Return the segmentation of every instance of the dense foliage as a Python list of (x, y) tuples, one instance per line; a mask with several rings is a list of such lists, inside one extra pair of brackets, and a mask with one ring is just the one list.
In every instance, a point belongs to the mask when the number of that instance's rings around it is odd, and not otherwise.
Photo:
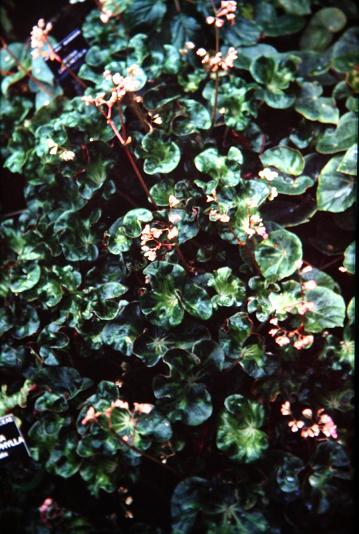
[(97, 532), (238, 534), (323, 532), (349, 533), (351, 517), (352, 376), (354, 364), (354, 301), (352, 294), (355, 255), (353, 206), (357, 153), (358, 32), (356, 7), (352, 1), (287, 0), (223, 3), (206, 0), (110, 0), (91, 5), (81, 29), (90, 48), (78, 73), (76, 97), (61, 86), (48, 65), (60, 62), (51, 28), (40, 21), (32, 35), (32, 47), (19, 42), (1, 43), (3, 157), (5, 170), (22, 186), (26, 209), (4, 215), (1, 222), (0, 318), (2, 387), (0, 395), (0, 415), (14, 412), (31, 449), (32, 459), (21, 464), (2, 463), (2, 526), (10, 532), (63, 533)]

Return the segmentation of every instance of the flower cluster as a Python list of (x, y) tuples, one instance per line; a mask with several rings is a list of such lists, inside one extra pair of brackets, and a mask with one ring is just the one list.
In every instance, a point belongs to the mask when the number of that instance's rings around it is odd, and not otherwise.
[(108, 23), (110, 19), (118, 15), (120, 11), (118, 7), (115, 6), (113, 0), (97, 0), (98, 6), (100, 10), (100, 19), (104, 24)]
[(211, 25), (214, 24), (217, 28), (221, 28), (225, 23), (225, 19), (233, 25), (235, 21), (236, 12), (237, 8), (237, 2), (229, 0), (222, 0), (220, 8), (215, 12), (215, 16), (208, 16), (206, 19), (207, 24)]
[(49, 150), (49, 154), (53, 155), (57, 155), (58, 154), (60, 159), (64, 161), (71, 161), (75, 159), (76, 153), (71, 150), (65, 149), (63, 148), (54, 141), (52, 139), (48, 139), (47, 141), (47, 145)]
[(47, 527), (51, 528), (51, 523), (55, 520), (63, 515), (63, 512), (59, 506), (56, 502), (52, 497), (46, 497), (43, 502), (38, 508), (41, 522)]
[[(82, 425), (86, 425), (90, 423), (96, 422), (99, 417), (103, 415), (111, 419), (112, 411), (117, 408), (125, 410), (131, 412), (128, 402), (120, 399), (115, 400), (117, 401), (112, 401), (110, 406), (102, 412), (96, 412), (93, 406), (90, 406), (87, 411), (84, 418), (80, 421)], [(134, 402), (133, 405), (134, 407), (132, 411), (133, 413), (144, 414), (149, 414), (152, 410), (154, 405), (146, 403), (138, 403)]]
[(268, 239), (268, 234), (266, 229), (260, 216), (256, 214), (249, 216), (248, 220), (244, 223), (244, 231), (248, 236), (250, 238), (254, 236), (254, 235), (258, 235), (264, 239)]
[(234, 67), (234, 61), (238, 58), (238, 53), (234, 47), (230, 47), (224, 57), (220, 51), (214, 54), (210, 54), (208, 51), (203, 48), (199, 48), (195, 53), (201, 58), (201, 62), (204, 66), (205, 70), (209, 72), (219, 72), (217, 71), (227, 72)]
[(37, 25), (33, 26), (31, 33), (31, 42), (32, 54), (33, 58), (43, 57), (43, 58), (52, 60), (56, 58), (55, 57), (52, 47), (47, 46), (45, 51), (44, 46), (48, 44), (48, 36), (51, 31), (53, 26), (50, 22), (46, 23), (44, 19), (40, 18)]
[(141, 249), (145, 256), (150, 261), (154, 261), (162, 251), (169, 251), (175, 246), (176, 242), (169, 242), (177, 239), (178, 234), (178, 230), (175, 226), (162, 228), (152, 227), (148, 224), (143, 229), (141, 235)]
[(195, 44), (191, 41), (186, 41), (183, 48), (180, 49), (179, 52), (182, 56), (186, 56), (187, 55), (189, 51), (193, 50), (195, 48)]
[(106, 105), (110, 111), (114, 105), (122, 100), (127, 93), (138, 91), (142, 86), (138, 80), (139, 68), (136, 64), (134, 64), (127, 68), (127, 74), (125, 77), (117, 73), (113, 74), (107, 70), (103, 73), (104, 78), (112, 83), (114, 85), (111, 89), (111, 95), (109, 99), (105, 100), (106, 92), (100, 93), (95, 97), (92, 97), (88, 95), (83, 96), (82, 99), (87, 105), (94, 105), (98, 107), (104, 105)]
[[(275, 316), (268, 322), (275, 327), (269, 330), (269, 335), (275, 338), (275, 342), (280, 346), (284, 346), (288, 345), (292, 343), (293, 347), (298, 350), (309, 348), (313, 343), (314, 339), (313, 335), (304, 334), (300, 329), (295, 329), (291, 331), (278, 326), (278, 320)], [(311, 303), (305, 303), (309, 305)]]
[(169, 196), (169, 200), (168, 198), (169, 206), (170, 208), (174, 208), (180, 204), (180, 200), (179, 200), (172, 194), (170, 195)]
[[(307, 438), (314, 438), (322, 435), (326, 438), (330, 438), (337, 439), (337, 428), (333, 420), (329, 415), (325, 413), (323, 408), (319, 409), (314, 416), (312, 409), (308, 408), (302, 409), (301, 416), (305, 419), (298, 419), (294, 418), (289, 421), (288, 425), (292, 432), (297, 432), (301, 430), (300, 437)], [(293, 417), (291, 406), (289, 401), (285, 401), (281, 406), (281, 412), (283, 416), (289, 416)]]
[(129, 490), (127, 487), (123, 486), (119, 486), (118, 490), (117, 490), (122, 499), (125, 506), (125, 517), (128, 519), (132, 519), (134, 516), (133, 512), (128, 509), (127, 508), (128, 507), (132, 505), (133, 501), (133, 497), (129, 494)]
[(227, 223), (231, 220), (230, 219), (229, 215), (225, 213), (221, 213), (218, 211), (214, 209), (211, 209), (209, 213), (209, 216), (210, 220), (213, 220), (218, 222)]
[(219, 203), (217, 199), (216, 191), (214, 190), (213, 190), (210, 195), (206, 195), (206, 202), (215, 202), (220, 209), (220, 210), (214, 208), (210, 209), (209, 214), (209, 218), (210, 220), (224, 223), (229, 223), (230, 219), (229, 215), (223, 211), (223, 209)]
[(269, 181), (269, 182), (274, 180), (274, 179), (278, 177), (278, 173), (276, 171), (272, 171), (272, 170), (268, 168), (264, 168), (264, 169), (258, 172), (258, 176), (263, 179)]

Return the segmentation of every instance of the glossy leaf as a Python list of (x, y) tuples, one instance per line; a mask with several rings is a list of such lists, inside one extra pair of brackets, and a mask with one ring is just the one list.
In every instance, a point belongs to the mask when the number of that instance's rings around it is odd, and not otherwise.
[(302, 247), (300, 239), (294, 234), (285, 230), (279, 229), (270, 233), (269, 238), (259, 243), (255, 251), (255, 255), (256, 261), (264, 277), (270, 281), (275, 281), (280, 280), (289, 276), (297, 270), (301, 264), (302, 256)]
[(253, 462), (260, 458), (268, 446), (268, 439), (266, 434), (261, 430), (264, 420), (264, 411), (262, 406), (255, 402), (247, 400), (242, 395), (236, 394), (226, 398), (225, 403), (225, 409), (221, 415), (217, 436), (217, 447), (228, 454), (232, 460), (247, 463)]

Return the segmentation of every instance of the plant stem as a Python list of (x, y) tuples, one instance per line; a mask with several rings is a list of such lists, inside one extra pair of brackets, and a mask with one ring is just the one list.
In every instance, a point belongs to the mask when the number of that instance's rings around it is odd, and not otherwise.
[[(123, 148), (130, 163), (141, 186), (144, 191), (149, 199), (156, 209), (158, 209), (157, 205), (149, 191), (147, 186), (135, 161), (133, 157), (126, 144), (126, 140), (122, 137), (116, 126), (112, 120), (113, 119), (107, 119), (107, 123), (109, 124), (116, 136), (118, 140)], [(107, 114), (103, 113), (107, 117), (106, 115)]]
[(181, 478), (181, 476), (176, 470), (169, 466), (163, 463), (162, 462), (162, 461), (155, 457), (144, 451), (142, 451), (135, 446), (130, 444), (126, 441), (120, 436), (110, 427), (109, 428), (110, 432), (118, 439), (120, 440), (123, 445), (137, 453), (143, 457), (144, 457), (153, 462), (156, 463), (176, 476), (176, 477)]
[(129, 106), (137, 117), (143, 128), (150, 132), (153, 130), (152, 126), (148, 122), (145, 117), (140, 107), (131, 93), (127, 93), (127, 98)]
[(15, 211), (6, 213), (2, 215), (1, 214), (1, 218), (8, 218), (14, 216), (19, 215), (25, 211), (25, 209), (20, 209)]
[[(218, 102), (219, 80), (219, 70), (217, 70), (215, 74), (214, 101), (213, 109), (212, 114), (212, 129), (214, 126), (215, 120), (217, 112)], [(215, 36), (215, 52), (216, 56), (219, 52), (220, 44), (219, 34), (219, 30), (218, 27), (214, 24)], [(214, 13), (215, 17), (217, 12), (214, 0), (211, 0), (212, 5)]]
[(118, 191), (117, 194), (123, 198), (131, 205), (135, 208), (137, 208), (139, 207), (137, 203), (133, 200), (125, 193), (121, 191)]
[(61, 57), (54, 50), (50, 43), (48, 41), (48, 44), (53, 54), (55, 61), (56, 61), (60, 64), (63, 69), (67, 71), (72, 78), (85, 89), (89, 86), (79, 78), (71, 68), (67, 66)]
[(181, 8), (179, 0), (175, 0), (175, 5), (177, 12), (181, 12)]
[(195, 269), (190, 265), (188, 263), (181, 250), (180, 249), (178, 244), (176, 244), (175, 247), (176, 252), (180, 260), (184, 267), (188, 272), (193, 273), (195, 272)]
[(217, 112), (218, 102), (219, 82), (219, 73), (217, 70), (215, 79), (215, 83), (214, 92), (215, 90), (214, 97), (214, 101), (212, 115), (212, 129), (214, 125)]
[(325, 264), (320, 267), (321, 270), (327, 269), (329, 267), (339, 262), (342, 256), (342, 254), (338, 254), (339, 257), (337, 257), (331, 260)]

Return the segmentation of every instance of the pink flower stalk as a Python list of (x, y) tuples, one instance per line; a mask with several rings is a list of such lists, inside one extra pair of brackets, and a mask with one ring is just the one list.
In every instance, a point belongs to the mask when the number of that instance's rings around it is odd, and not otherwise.
[(319, 423), (321, 430), (322, 433), (327, 437), (331, 437), (335, 439), (337, 439), (338, 435), (337, 434), (337, 428), (332, 418), (328, 415), (324, 413), (323, 414), (323, 409), (319, 410), (318, 410), (317, 414), (319, 415)]
[(46, 23), (42, 18), (38, 21), (37, 25), (33, 26), (31, 33), (31, 42), (32, 54), (33, 58), (42, 57), (46, 59), (48, 58), (54, 61), (55, 57), (52, 47), (48, 46), (44, 49), (45, 45), (48, 45), (48, 36), (51, 31), (53, 26), (50, 22)]
[(196, 53), (201, 59), (202, 64), (203, 64), (205, 69), (209, 72), (219, 72), (217, 71), (227, 72), (234, 67), (234, 62), (238, 55), (237, 51), (232, 47), (230, 47), (227, 52), (226, 56), (223, 57), (221, 52), (216, 52), (218, 53), (212, 55), (203, 48), (198, 49)]
[(237, 8), (237, 2), (229, 0), (223, 0), (221, 3), (221, 7), (216, 11), (215, 16), (208, 16), (206, 19), (207, 24), (211, 25), (214, 24), (217, 28), (221, 28), (225, 23), (225, 19), (233, 25), (235, 21), (236, 12)]
[(98, 107), (105, 105), (109, 108), (109, 119), (111, 115), (111, 109), (117, 102), (121, 102), (127, 93), (132, 93), (138, 91), (142, 86), (138, 76), (140, 69), (136, 64), (128, 66), (126, 76), (122, 76), (118, 73), (113, 74), (106, 69), (103, 74), (104, 78), (112, 83), (113, 87), (111, 89), (111, 95), (107, 100), (105, 99), (106, 93), (104, 92), (99, 93), (95, 98), (88, 95), (85, 95), (80, 98), (85, 102), (86, 105), (94, 105)]

